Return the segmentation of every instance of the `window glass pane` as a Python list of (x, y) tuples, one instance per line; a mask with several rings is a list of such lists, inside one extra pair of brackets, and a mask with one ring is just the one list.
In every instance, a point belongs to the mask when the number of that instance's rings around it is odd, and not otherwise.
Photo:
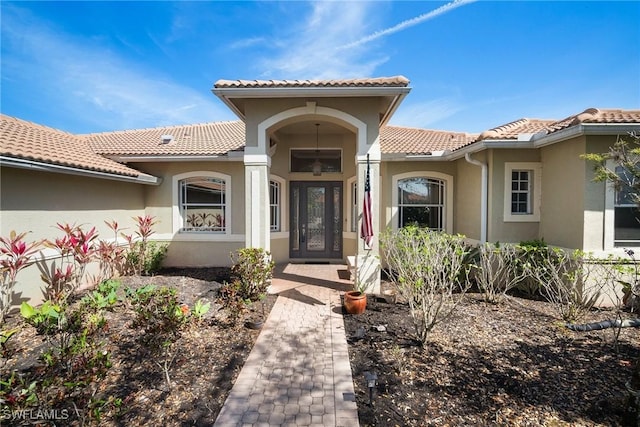
[(442, 182), (425, 178), (411, 178), (398, 181), (400, 204), (440, 204), (442, 195), (440, 189)]
[(224, 209), (219, 209), (201, 206), (195, 206), (184, 207), (183, 214), (186, 222), (183, 231), (225, 231)]
[(442, 208), (438, 207), (424, 207), (404, 206), (400, 208), (400, 227), (412, 225), (420, 227), (426, 227), (437, 230), (441, 230)]
[(179, 182), (181, 199), (180, 202), (180, 208), (183, 218), (183, 222), (181, 231), (198, 231), (221, 232), (225, 232), (225, 222), (226, 184), (224, 180), (215, 178), (203, 177), (190, 177)]
[(614, 213), (615, 219), (614, 242), (615, 246), (623, 246), (632, 244), (637, 245), (638, 241), (640, 241), (640, 211), (635, 207), (615, 207)]
[(422, 177), (416, 177), (398, 181), (399, 226), (416, 225), (422, 227), (427, 227), (438, 230), (443, 230), (444, 194), (444, 181)]
[(352, 232), (356, 232), (357, 228), (358, 214), (357, 205), (357, 184), (355, 181), (352, 185), (352, 190), (351, 192), (352, 196), (351, 207), (352, 205), (351, 224), (351, 230)]
[(269, 194), (270, 198), (270, 231), (280, 231), (280, 191), (280, 183), (274, 181), (270, 181), (270, 190)]
[(291, 164), (291, 172), (313, 172), (314, 163), (319, 162), (321, 167), (321, 172), (341, 172), (341, 157), (342, 153), (341, 150), (330, 150), (328, 149), (312, 150), (292, 149), (290, 162)]

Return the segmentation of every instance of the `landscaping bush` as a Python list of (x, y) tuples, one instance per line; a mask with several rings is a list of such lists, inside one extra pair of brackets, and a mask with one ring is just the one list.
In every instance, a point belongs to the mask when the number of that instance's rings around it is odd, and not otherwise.
[(517, 246), (510, 244), (496, 244), (486, 243), (478, 246), (478, 253), (473, 276), (477, 284), (479, 289), (483, 294), (485, 301), (492, 303), (499, 303), (506, 293), (517, 286), (526, 276), (526, 271), (520, 267), (521, 259), (520, 252)]
[(470, 283), (468, 279), (469, 267), (465, 263), (469, 248), (464, 242), (463, 236), (449, 234), (411, 226), (395, 231), (388, 231), (382, 234), (380, 240), (381, 249), (391, 272), (390, 279), (396, 286), (400, 295), (408, 302), (413, 321), (417, 339), (423, 346), (426, 344), (428, 333), (439, 323), (445, 320), (455, 309), (463, 294), (469, 289)]
[(9, 237), (0, 237), (0, 271), (2, 275), (2, 280), (0, 288), (0, 325), (4, 324), (4, 319), (10, 309), (15, 286), (17, 282), (17, 276), (18, 272), (28, 266), (33, 256), (37, 251), (41, 243), (37, 242), (26, 243), (24, 239), (27, 233), (18, 233), (11, 231)]
[(535, 240), (521, 241), (517, 246), (519, 253), (519, 257), (520, 261), (516, 267), (518, 275), (523, 279), (517, 283), (514, 288), (524, 293), (524, 295), (530, 298), (539, 297), (541, 294), (541, 284), (539, 280), (527, 273), (541, 266), (548, 251), (548, 247), (544, 239), (533, 239)]
[(590, 255), (578, 250), (571, 253), (558, 248), (548, 248), (537, 252), (535, 264), (531, 263), (525, 266), (530, 276), (540, 284), (540, 290), (544, 298), (554, 306), (562, 319), (568, 322), (573, 322), (583, 317), (595, 304), (601, 296), (601, 292), (606, 283), (596, 276), (596, 272), (604, 271), (601, 263)]

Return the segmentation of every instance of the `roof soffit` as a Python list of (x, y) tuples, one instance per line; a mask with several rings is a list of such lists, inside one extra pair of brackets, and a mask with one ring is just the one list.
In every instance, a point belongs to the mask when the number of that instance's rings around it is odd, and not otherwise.
[(397, 108), (404, 97), (410, 92), (409, 81), (401, 75), (396, 77), (349, 80), (295, 80), (263, 81), (257, 80), (249, 81), (239, 80), (235, 81), (223, 80), (216, 82), (212, 91), (223, 102), (243, 121), (246, 117), (246, 99), (256, 99), (299, 98), (305, 99), (314, 98), (352, 98), (375, 97), (380, 98), (379, 117), (379, 123), (385, 124)]

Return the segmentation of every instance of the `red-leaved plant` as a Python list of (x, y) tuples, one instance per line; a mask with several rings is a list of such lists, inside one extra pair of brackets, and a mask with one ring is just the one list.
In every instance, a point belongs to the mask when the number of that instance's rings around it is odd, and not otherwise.
[(38, 249), (42, 242), (35, 242), (27, 243), (23, 240), (28, 233), (24, 232), (19, 234), (11, 230), (9, 237), (0, 237), (0, 270), (2, 273), (2, 285), (0, 289), (0, 324), (4, 323), (4, 318), (8, 312), (10, 307), (18, 272), (29, 265), (31, 259)]
[(46, 284), (44, 291), (46, 299), (59, 302), (63, 301), (84, 283), (87, 267), (96, 257), (95, 240), (99, 236), (94, 226), (88, 231), (83, 230), (81, 226), (57, 223), (57, 228), (65, 233), (63, 237), (45, 241), (45, 246), (57, 250), (61, 257), (59, 266), (53, 260), (49, 266), (44, 258), (37, 263), (41, 273), (41, 278)]

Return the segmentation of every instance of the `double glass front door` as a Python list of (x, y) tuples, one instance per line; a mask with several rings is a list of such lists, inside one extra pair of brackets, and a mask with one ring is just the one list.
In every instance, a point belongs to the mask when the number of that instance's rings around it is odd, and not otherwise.
[(328, 182), (324, 181), (302, 182), (292, 181), (290, 185), (290, 204), (291, 208), (290, 217), (290, 258), (342, 258), (342, 182)]

